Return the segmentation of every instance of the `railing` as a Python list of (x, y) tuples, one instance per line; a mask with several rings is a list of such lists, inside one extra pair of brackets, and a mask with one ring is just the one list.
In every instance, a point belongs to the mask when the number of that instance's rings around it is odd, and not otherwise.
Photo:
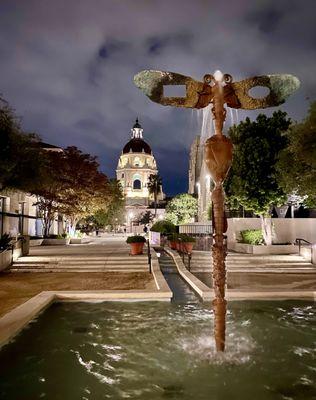
[(310, 242), (302, 238), (296, 238), (295, 240), (295, 244), (299, 246), (299, 255), (301, 255), (301, 253), (302, 243), (303, 243), (309, 247), (310, 247), (311, 251), (310, 250), (311, 255), (311, 259), (310, 261), (312, 264), (313, 260), (313, 244)]
[(148, 259), (149, 273), (152, 273), (152, 269), (151, 258), (152, 258), (151, 256), (150, 243), (148, 238), (146, 242), (147, 244), (147, 255)]
[(212, 233), (212, 226), (211, 222), (206, 222), (208, 223), (195, 223), (179, 225), (179, 233), (185, 233), (191, 235), (211, 235)]

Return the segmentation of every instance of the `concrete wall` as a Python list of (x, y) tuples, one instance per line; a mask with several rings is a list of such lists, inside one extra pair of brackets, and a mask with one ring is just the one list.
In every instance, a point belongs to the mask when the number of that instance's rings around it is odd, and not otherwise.
[[(273, 218), (272, 221), (274, 228), (274, 234), (273, 239), (274, 243), (279, 243), (294, 242), (296, 238), (302, 238), (312, 243), (316, 243), (316, 218)], [(228, 241), (235, 241), (240, 231), (247, 229), (261, 229), (261, 222), (259, 218), (230, 218), (228, 221), (228, 233), (227, 231)]]
[[(4, 198), (4, 212), (15, 214), (12, 216), (3, 215), (3, 233), (9, 233), (12, 237), (16, 237), (20, 233), (20, 234), (33, 236), (42, 234), (42, 220), (36, 217), (36, 206), (34, 205), (36, 202), (36, 197), (23, 192), (13, 191), (12, 192), (0, 195)], [(21, 215), (21, 208), (20, 204), (24, 204), (23, 232), (19, 231), (19, 215)], [(54, 221), (50, 233), (55, 234), (61, 233), (57, 221)]]

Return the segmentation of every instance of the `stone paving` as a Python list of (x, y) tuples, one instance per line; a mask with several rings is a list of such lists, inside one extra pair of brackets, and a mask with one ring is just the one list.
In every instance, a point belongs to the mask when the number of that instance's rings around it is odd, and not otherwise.
[[(34, 259), (50, 260), (54, 269), (56, 260), (67, 260), (69, 266), (62, 273), (52, 272), (50, 268), (44, 272), (33, 272), (29, 271), (25, 273), (17, 272), (9, 272), (0, 273), (0, 316), (42, 291), (51, 290), (124, 290), (138, 289), (148, 291), (157, 290), (153, 278), (148, 271), (147, 256), (129, 256), (129, 247), (125, 242), (125, 237), (109, 237), (95, 238), (90, 244), (61, 246), (40, 246), (31, 248), (29, 256), (21, 258), (30, 260)], [(122, 262), (140, 265), (140, 271), (134, 271), (128, 267), (117, 269), (117, 263), (114, 271), (109, 267), (118, 261), (121, 266)], [(108, 268), (95, 269), (93, 261), (101, 259)], [(84, 266), (80, 273), (76, 272), (71, 261), (75, 261), (76, 265)]]

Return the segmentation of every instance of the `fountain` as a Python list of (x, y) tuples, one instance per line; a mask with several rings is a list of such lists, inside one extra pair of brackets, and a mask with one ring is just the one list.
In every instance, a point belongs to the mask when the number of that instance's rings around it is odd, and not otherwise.
[[(227, 251), (225, 241), (225, 233), (227, 229), (227, 220), (225, 216), (225, 196), (223, 188), (223, 184), (232, 163), (233, 147), (230, 139), (223, 134), (223, 125), (226, 118), (225, 103), (228, 107), (236, 109), (240, 108), (250, 110), (281, 105), (299, 86), (299, 80), (294, 76), (286, 74), (257, 76), (233, 83), (233, 76), (216, 71), (214, 75), (206, 74), (202, 83), (191, 78), (177, 73), (151, 70), (143, 70), (134, 77), (135, 85), (140, 89), (153, 101), (162, 105), (198, 109), (202, 109), (212, 104), (211, 111), (213, 115), (215, 134), (205, 141), (205, 160), (209, 173), (213, 180), (215, 185), (211, 195), (212, 207), (213, 242), (212, 248), (213, 266), (213, 284), (215, 296), (213, 303), (215, 320), (214, 333), (217, 351), (225, 351), (225, 324), (227, 303), (225, 298), (226, 272), (225, 260)], [(164, 97), (164, 87), (168, 85), (185, 86), (186, 97)], [(256, 86), (269, 88), (269, 93), (264, 98), (254, 98), (249, 95), (249, 91)]]

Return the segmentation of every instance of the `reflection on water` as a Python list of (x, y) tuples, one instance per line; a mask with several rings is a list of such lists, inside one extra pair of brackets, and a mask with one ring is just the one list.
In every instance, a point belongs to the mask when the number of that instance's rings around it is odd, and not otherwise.
[(215, 399), (316, 399), (316, 313), (314, 304), (306, 302), (231, 302), (227, 311), (226, 348), (225, 353), (217, 353), (213, 336), (213, 312), (210, 304), (109, 303), (89, 304), (85, 303), (55, 304), (18, 336), (16, 340), (0, 352), (0, 398), (13, 400), (34, 399), (42, 398), (55, 400), (100, 399)]

